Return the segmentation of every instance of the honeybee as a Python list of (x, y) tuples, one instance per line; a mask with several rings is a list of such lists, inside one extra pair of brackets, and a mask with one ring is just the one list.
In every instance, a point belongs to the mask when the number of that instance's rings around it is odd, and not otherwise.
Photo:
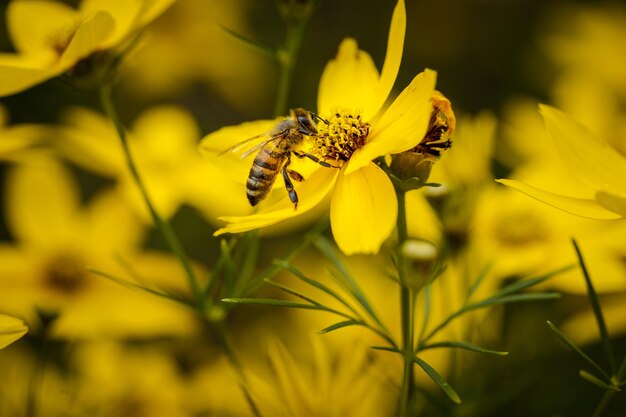
[(303, 176), (297, 172), (288, 168), (291, 162), (291, 154), (301, 158), (308, 158), (322, 166), (330, 168), (335, 167), (311, 154), (297, 150), (304, 141), (305, 137), (316, 136), (317, 132), (315, 120), (324, 120), (316, 114), (301, 108), (297, 108), (290, 111), (290, 117), (276, 124), (270, 131), (244, 141), (224, 152), (236, 151), (243, 145), (262, 136), (268, 136), (268, 139), (255, 146), (243, 154), (242, 158), (258, 151), (250, 169), (246, 185), (246, 192), (247, 198), (251, 205), (255, 206), (267, 196), (273, 185), (280, 170), (290, 199), (296, 210), (299, 200), (292, 180), (299, 182), (304, 180)]

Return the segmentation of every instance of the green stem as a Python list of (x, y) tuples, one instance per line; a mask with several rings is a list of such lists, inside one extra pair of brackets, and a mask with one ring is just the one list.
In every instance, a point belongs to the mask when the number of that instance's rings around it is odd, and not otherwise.
[(188, 258), (178, 238), (168, 222), (159, 215), (152, 202), (132, 156), (127, 136), (112, 99), (112, 83), (108, 82), (104, 82), (101, 87), (100, 92), (100, 99), (103, 107), (107, 115), (114, 124), (121, 142), (127, 165), (149, 211), (154, 223), (163, 236), (170, 249), (179, 261), (183, 269), (191, 291), (200, 309), (204, 311), (204, 298)]
[(606, 391), (605, 391), (603, 396), (600, 402), (596, 408), (592, 416), (595, 417), (600, 417), (603, 413), (610, 402), (612, 398), (616, 391), (608, 390)]
[(398, 407), (398, 417), (405, 417), (409, 415), (409, 402), (414, 395), (415, 387), (413, 374), (414, 360), (414, 351), (413, 347), (414, 343), (414, 294), (406, 282), (406, 261), (402, 253), (401, 248), (403, 244), (408, 238), (408, 234), (406, 216), (406, 206), (405, 191), (396, 188), (398, 207), (397, 229), (398, 237), (397, 267), (400, 285), (400, 306), (402, 337), (403, 375)]
[(288, 102), (290, 90), (292, 83), (295, 65), (298, 54), (301, 47), (308, 20), (308, 19), (288, 22), (285, 42), (284, 46), (278, 51), (279, 75), (274, 113), (275, 117), (283, 116), (287, 113), (288, 107)]

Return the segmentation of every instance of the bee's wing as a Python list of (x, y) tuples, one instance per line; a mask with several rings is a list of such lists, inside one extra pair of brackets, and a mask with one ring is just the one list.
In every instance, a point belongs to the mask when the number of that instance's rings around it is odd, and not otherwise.
[[(241, 151), (251, 144), (251, 143), (260, 138), (268, 135), (266, 132), (261, 134), (257, 135), (240, 142), (220, 153), (219, 156), (227, 153), (234, 152), (236, 153)], [(287, 131), (278, 135), (274, 135), (259, 143), (242, 153), (241, 156), (242, 159), (257, 151), (267, 144), (274, 141), (284, 138), (287, 133)]]

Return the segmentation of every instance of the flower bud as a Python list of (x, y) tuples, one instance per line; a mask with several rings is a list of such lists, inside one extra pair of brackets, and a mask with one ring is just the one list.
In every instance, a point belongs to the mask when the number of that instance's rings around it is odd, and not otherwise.
[(404, 242), (400, 248), (402, 254), (409, 266), (410, 275), (406, 279), (406, 284), (411, 288), (419, 289), (433, 280), (440, 273), (440, 253), (438, 248), (431, 242), (419, 239), (409, 239)]

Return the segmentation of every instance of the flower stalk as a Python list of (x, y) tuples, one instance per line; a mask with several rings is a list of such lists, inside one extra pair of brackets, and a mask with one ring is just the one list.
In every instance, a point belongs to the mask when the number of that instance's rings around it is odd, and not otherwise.
[(286, 23), (286, 35), (284, 45), (278, 50), (276, 55), (279, 67), (279, 75), (274, 112), (274, 117), (284, 116), (288, 110), (288, 102), (290, 90), (292, 83), (295, 65), (302, 43), (309, 19), (318, 1), (306, 1), (304, 5), (299, 2), (289, 1), (284, 1), (280, 8), (281, 14)]
[(409, 402), (414, 395), (415, 387), (413, 374), (414, 360), (414, 304), (415, 294), (411, 287), (407, 282), (407, 261), (401, 249), (403, 244), (408, 238), (406, 211), (406, 192), (398, 187), (396, 191), (398, 206), (397, 228), (398, 240), (398, 249), (396, 255), (397, 269), (400, 287), (400, 309), (401, 319), (402, 341), (403, 373), (398, 408), (398, 417), (405, 417), (409, 415)]
[(171, 226), (157, 211), (149, 196), (148, 192), (135, 163), (129, 145), (127, 136), (114, 104), (112, 94), (112, 83), (106, 81), (101, 84), (100, 93), (100, 100), (105, 112), (114, 125), (121, 143), (127, 165), (134, 180), (150, 213), (154, 223), (161, 233), (170, 249), (178, 260), (185, 274), (190, 289), (198, 308), (204, 311), (205, 300), (202, 293), (188, 257), (183, 247)]

